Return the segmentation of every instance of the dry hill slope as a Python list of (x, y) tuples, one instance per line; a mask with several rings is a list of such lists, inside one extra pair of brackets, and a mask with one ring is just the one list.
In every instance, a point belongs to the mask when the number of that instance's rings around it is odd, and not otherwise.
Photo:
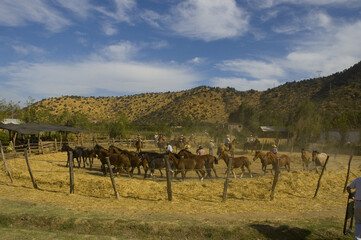
[(338, 113), (356, 110), (360, 110), (361, 102), (361, 61), (350, 68), (327, 77), (299, 81), (289, 82), (277, 87), (261, 92), (252, 90), (243, 92), (230, 88), (217, 88), (202, 86), (188, 90), (176, 92), (156, 93), (146, 93), (127, 96), (113, 97), (89, 97), (67, 96), (45, 99), (34, 104), (35, 107), (49, 110), (55, 116), (59, 115), (65, 110), (72, 112), (80, 112), (88, 115), (93, 122), (116, 118), (121, 113), (125, 114), (131, 122), (142, 124), (154, 124), (161, 123), (177, 124), (182, 122), (186, 119), (214, 123), (223, 123), (227, 122), (229, 114), (237, 109), (242, 101), (261, 110), (268, 107), (269, 102), (275, 103), (275, 110), (281, 113), (287, 113), (296, 109), (299, 103), (306, 100), (310, 100), (314, 102), (323, 110), (333, 113)]

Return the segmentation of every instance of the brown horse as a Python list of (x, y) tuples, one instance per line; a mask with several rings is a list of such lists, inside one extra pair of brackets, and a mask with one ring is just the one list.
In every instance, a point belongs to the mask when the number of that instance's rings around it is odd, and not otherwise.
[(234, 157), (235, 147), (235, 145), (239, 142), (235, 139), (233, 139), (231, 143), (227, 144), (222, 144), (218, 147), (217, 151), (217, 155), (218, 155), (223, 152), (228, 152), (230, 153), (232, 157)]
[(185, 149), (181, 149), (178, 154), (181, 156), (192, 158), (196, 158), (199, 167), (203, 166), (202, 163), (206, 167), (207, 175), (206, 177), (211, 177), (211, 169), (212, 169), (217, 179), (218, 177), (214, 164), (218, 164), (218, 162), (217, 158), (213, 156), (208, 154), (202, 155), (198, 155), (194, 154), (189, 151)]
[[(130, 161), (131, 167), (130, 173), (132, 177), (133, 175), (134, 169), (137, 168), (138, 170), (138, 175), (142, 174), (141, 173), (140, 171), (141, 161), (137, 153), (133, 151), (123, 150), (114, 146), (115, 145), (111, 145), (109, 148), (109, 152), (114, 153), (121, 155), (126, 155)], [(143, 167), (144, 169), (144, 166)]]
[[(241, 168), (242, 171), (241, 178), (243, 177), (245, 171), (244, 167), (246, 167), (248, 170), (250, 177), (252, 178), (253, 176), (251, 172), (250, 167), (251, 163), (248, 158), (244, 156), (239, 156), (241, 157), (232, 157), (231, 171), (233, 174), (235, 179), (236, 179), (236, 175), (233, 169), (237, 168)], [(227, 168), (230, 160), (230, 158), (226, 152), (224, 152), (219, 155), (219, 159), (223, 159), (225, 161)], [(226, 172), (224, 173), (227, 173), (227, 169)]]
[(267, 165), (273, 164), (272, 163), (270, 160), (266, 158), (266, 153), (265, 153), (261, 151), (257, 150), (256, 152), (255, 150), (255, 154), (253, 160), (253, 161), (257, 160), (258, 157), (261, 161), (262, 166), (262, 170), (264, 173), (264, 174), (266, 173)]
[(303, 168), (303, 170), (308, 170), (308, 166), (312, 159), (311, 158), (311, 154), (307, 151), (304, 149), (302, 149), (301, 152), (301, 156)]
[(197, 169), (197, 163), (196, 158), (192, 157), (188, 157), (182, 156), (181, 155), (169, 152), (168, 155), (169, 159), (173, 161), (176, 167), (175, 176), (176, 178), (177, 173), (180, 172), (181, 172), (182, 176), (182, 180), (184, 180), (186, 175), (187, 171), (192, 170), (194, 170), (197, 174), (201, 181), (202, 180), (203, 180), (205, 174), (204, 170), (200, 169)]
[(109, 157), (110, 164), (114, 166), (114, 172), (119, 172), (119, 175), (124, 169), (129, 177), (130, 175), (130, 168), (131, 164), (129, 158), (124, 154), (113, 153), (107, 150), (99, 145), (94, 146), (94, 151), (98, 157), (101, 163), (101, 171), (102, 169), (104, 175), (106, 175), (106, 170), (107, 162), (106, 157)]
[(267, 152), (266, 157), (268, 160), (272, 162), (273, 169), (276, 171), (277, 169), (277, 163), (279, 168), (282, 167), (284, 167), (288, 170), (286, 171), (290, 171), (290, 159), (287, 155), (283, 154), (279, 156), (278, 156), (272, 152)]

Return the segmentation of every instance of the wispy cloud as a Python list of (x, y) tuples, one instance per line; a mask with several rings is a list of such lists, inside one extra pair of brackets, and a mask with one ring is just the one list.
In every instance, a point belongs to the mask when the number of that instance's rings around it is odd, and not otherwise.
[(78, 63), (44, 63), (32, 64), (28, 63), (20, 64), (14, 64), (6, 68), (0, 69), (0, 73), (8, 75), (8, 80), (6, 84), (19, 92), (23, 89), (36, 95), (44, 96), (75, 95), (90, 95), (99, 89), (114, 92), (125, 92), (132, 93), (151, 92), (174, 91), (195, 87), (200, 76), (192, 72), (192, 70), (182, 67), (148, 63), (111, 61), (107, 62), (91, 61)]
[(216, 0), (212, 1), (202, 0), (187, 0), (172, 8), (170, 15), (162, 19), (164, 24), (166, 24), (168, 28), (176, 34), (190, 38), (198, 39), (206, 41), (212, 41), (220, 39), (237, 37), (242, 35), (247, 31), (249, 22), (247, 13), (237, 5), (236, 1), (232, 0)]
[(283, 77), (285, 74), (284, 70), (276, 63), (267, 63), (267, 62), (251, 60), (236, 59), (234, 60), (227, 60), (220, 63), (215, 66), (224, 71), (229, 71), (239, 75), (243, 75), (249, 77), (257, 79), (264, 79), (278, 77)]
[(59, 32), (65, 27), (69, 26), (72, 22), (62, 16), (61, 13), (54, 8), (50, 7), (47, 3), (47, 1), (39, 0), (25, 1), (27, 0), (6, 0), (4, 1), (0, 1), (0, 25), (14, 27), (19, 26), (23, 26), (31, 23), (35, 23), (44, 25), (46, 29), (52, 32)]
[(36, 54), (45, 54), (45, 51), (42, 49), (38, 47), (32, 45), (24, 44), (14, 44), (16, 45), (12, 45), (12, 47), (15, 51), (16, 52), (23, 55)]

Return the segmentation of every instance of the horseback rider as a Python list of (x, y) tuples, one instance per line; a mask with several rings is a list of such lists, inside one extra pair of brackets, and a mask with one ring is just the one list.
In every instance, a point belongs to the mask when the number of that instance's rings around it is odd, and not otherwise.
[(273, 143), (271, 150), (270, 151), (276, 155), (277, 155), (278, 151), (278, 149), (276, 145), (274, 144)]
[(206, 153), (202, 146), (199, 146), (196, 152), (198, 156), (199, 155), (205, 155)]
[(225, 147), (226, 145), (229, 149), (229, 146), (231, 142), (229, 135), (227, 135), (225, 139)]

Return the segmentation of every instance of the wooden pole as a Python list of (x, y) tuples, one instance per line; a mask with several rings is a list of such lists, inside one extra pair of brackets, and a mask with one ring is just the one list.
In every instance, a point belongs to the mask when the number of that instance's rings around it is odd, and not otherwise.
[(280, 171), (279, 168), (279, 160), (277, 157), (277, 162), (275, 172), (274, 179), (273, 181), (271, 194), (270, 199), (271, 201), (274, 200), (274, 195), (275, 189), (277, 184)]
[(42, 154), (45, 154), (44, 149), (43, 143), (41, 139), (40, 140), (41, 148)]
[(55, 146), (55, 151), (58, 152), (57, 139), (55, 137), (55, 144), (54, 142)]
[(68, 151), (68, 158), (69, 166), (70, 182), (70, 194), (74, 194), (74, 180), (73, 163), (73, 153), (72, 151)]
[(2, 144), (0, 139), (0, 146), (2, 158), (4, 162), (5, 167), (11, 181), (13, 184), (13, 179), (10, 171), (8, 167), (7, 163), (3, 149)]
[(31, 154), (31, 150), (30, 139), (28, 139), (27, 142), (28, 155), (30, 156)]
[(329, 156), (327, 156), (327, 158), (323, 167), (319, 178), (318, 183), (314, 196), (314, 198), (316, 198), (320, 185), (321, 180), (325, 169), (329, 158)]
[(119, 199), (119, 194), (116, 188), (116, 187), (113, 174), (110, 162), (109, 157), (106, 157), (108, 167), (110, 175), (111, 180), (113, 187), (116, 198)]
[(28, 158), (28, 152), (26, 148), (24, 151), (25, 158), (27, 165), (28, 169), (33, 185), (34, 188), (37, 189), (38, 189), (38, 187), (34, 179), (30, 166)]
[(62, 148), (62, 132), (60, 132), (60, 148)]
[(232, 163), (232, 159), (234, 158), (229, 158), (229, 160), (227, 168), (226, 181), (225, 179), (224, 186), (223, 197), (222, 202), (225, 202), (227, 197), (227, 193), (229, 182), (229, 177), (231, 169)]
[(352, 161), (353, 155), (350, 155), (349, 161), (348, 163), (348, 167), (346, 179), (343, 192), (345, 193), (346, 191), (347, 186), (349, 178), (350, 171), (351, 161)]
[(170, 166), (168, 158), (166, 160), (165, 158), (166, 164), (166, 170), (167, 184), (167, 188), (168, 200), (171, 201), (172, 201), (172, 189), (171, 185), (172, 177), (170, 171)]

